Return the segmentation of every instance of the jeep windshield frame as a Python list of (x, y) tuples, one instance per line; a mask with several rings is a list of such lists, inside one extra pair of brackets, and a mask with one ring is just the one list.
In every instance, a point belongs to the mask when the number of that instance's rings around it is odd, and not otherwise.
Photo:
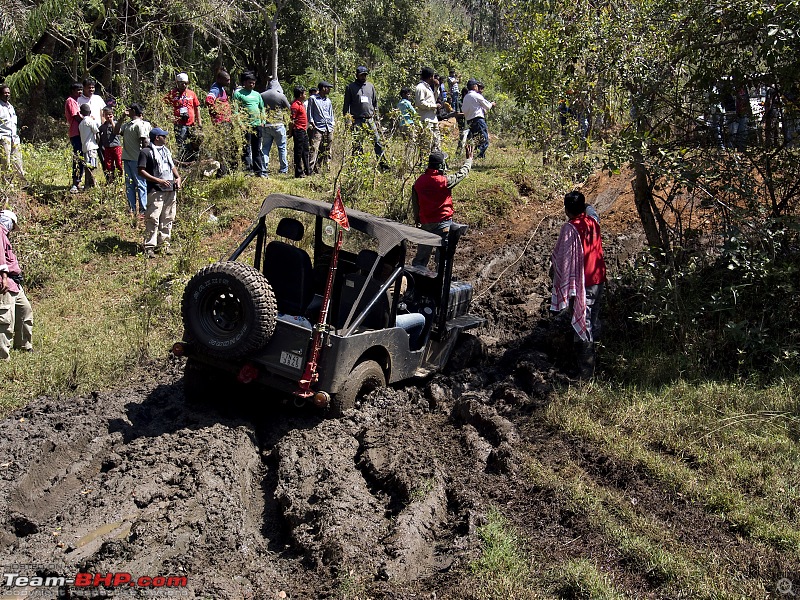
[[(347, 208), (346, 212), (351, 228), (375, 238), (378, 242), (377, 253), (383, 257), (393, 248), (405, 241), (428, 246), (438, 247), (442, 246), (442, 239), (439, 235), (408, 225), (377, 216), (355, 209)], [(275, 209), (282, 208), (297, 210), (309, 214), (330, 219), (331, 203), (313, 200), (286, 194), (271, 194), (263, 201), (258, 217), (259, 221)]]
[[(434, 277), (438, 291), (431, 337), (437, 339), (446, 334), (446, 306), (452, 274), (452, 264), (457, 242), (467, 229), (466, 225), (452, 223), (448, 236), (444, 238), (431, 232), (354, 209), (347, 209), (347, 216), (351, 228), (377, 240), (377, 253), (381, 258), (398, 245), (402, 250), (400, 260), (404, 261), (406, 254), (406, 242), (442, 248), (441, 259)], [(276, 209), (296, 210), (316, 217), (315, 246), (315, 260), (321, 245), (321, 227), (324, 218), (330, 221), (331, 204), (287, 194), (270, 194), (263, 202), (254, 226), (228, 260), (235, 261), (253, 241), (257, 240), (253, 266), (260, 268), (266, 233), (266, 216)], [(396, 287), (391, 309), (391, 321), (393, 326), (398, 304), (401, 267), (390, 274), (387, 289), (393, 281)], [(348, 336), (362, 320), (373, 303), (358, 315), (351, 315), (346, 332)], [(377, 294), (370, 300), (379, 298)]]

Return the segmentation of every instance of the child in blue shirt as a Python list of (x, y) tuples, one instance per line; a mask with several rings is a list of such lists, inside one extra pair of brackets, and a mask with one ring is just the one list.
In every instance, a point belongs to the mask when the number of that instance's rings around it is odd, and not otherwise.
[(411, 89), (408, 87), (403, 87), (400, 92), (400, 100), (397, 106), (397, 108), (400, 112), (399, 124), (401, 133), (405, 139), (408, 139), (410, 133), (412, 132), (417, 112), (410, 100)]

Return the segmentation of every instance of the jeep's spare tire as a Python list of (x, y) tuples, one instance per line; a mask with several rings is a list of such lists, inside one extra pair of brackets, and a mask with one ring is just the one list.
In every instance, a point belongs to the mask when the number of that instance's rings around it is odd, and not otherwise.
[(243, 263), (228, 261), (212, 264), (202, 269), (190, 279), (185, 289), (182, 302), (182, 312), (186, 341), (195, 344), (198, 350), (208, 355), (221, 358), (236, 358), (265, 346), (274, 331), (277, 311), (274, 294), (266, 278), (256, 269)]

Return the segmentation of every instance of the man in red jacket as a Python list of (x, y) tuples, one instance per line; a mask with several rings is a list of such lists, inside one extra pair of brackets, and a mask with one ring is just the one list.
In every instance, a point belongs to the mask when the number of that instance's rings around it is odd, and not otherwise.
[(599, 221), (597, 214), (592, 207), (586, 205), (584, 195), (577, 190), (565, 195), (564, 204), (568, 222), (562, 226), (552, 257), (553, 288), (551, 300), (551, 311), (558, 312), (570, 307), (572, 311), (572, 321), (580, 377), (586, 379), (593, 375), (595, 362), (594, 347), (599, 331), (599, 311), (604, 285), (607, 279)]
[(164, 101), (173, 107), (175, 137), (177, 154), (180, 161), (193, 162), (197, 159), (197, 152), (193, 145), (193, 138), (196, 138), (196, 130), (202, 126), (201, 114), (199, 110), (200, 102), (195, 92), (188, 88), (189, 77), (187, 73), (179, 73), (176, 77), (175, 87), (164, 97)]
[[(420, 224), (422, 229), (439, 234), (443, 239), (448, 235), (453, 215), (453, 207), (451, 190), (469, 174), (472, 165), (473, 151), (472, 147), (468, 145), (465, 152), (466, 156), (465, 163), (455, 175), (445, 175), (445, 156), (441, 151), (436, 151), (430, 154), (427, 170), (416, 181), (412, 189), (412, 208), (414, 212), (415, 223)], [(413, 266), (427, 268), (432, 250), (431, 246), (420, 245), (412, 262)], [(437, 248), (435, 261), (438, 269), (441, 251)]]
[(306, 98), (305, 93), (305, 88), (302, 86), (296, 86), (293, 91), (294, 100), (291, 106), (291, 116), (289, 132), (294, 141), (294, 174), (295, 178), (302, 178), (311, 174), (309, 163), (309, 142), (307, 132), (308, 124), (307, 113), (304, 104)]

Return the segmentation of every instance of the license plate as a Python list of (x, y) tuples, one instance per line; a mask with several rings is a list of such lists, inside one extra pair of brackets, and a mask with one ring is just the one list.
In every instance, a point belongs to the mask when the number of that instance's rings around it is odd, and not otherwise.
[(295, 354), (288, 352), (282, 351), (280, 357), (280, 363), (297, 369), (302, 369), (302, 358)]

